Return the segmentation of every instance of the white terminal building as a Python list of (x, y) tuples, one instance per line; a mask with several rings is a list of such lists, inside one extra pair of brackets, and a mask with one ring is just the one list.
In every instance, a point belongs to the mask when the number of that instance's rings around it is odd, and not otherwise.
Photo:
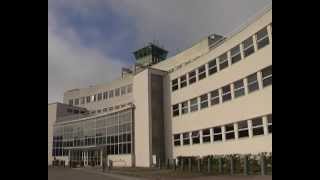
[(272, 152), (272, 8), (268, 8), (248, 22), (235, 32), (227, 36), (223, 36), (214, 34), (204, 38), (189, 48), (167, 59), (167, 51), (161, 47), (152, 43), (134, 53), (136, 61), (132, 68), (122, 69), (121, 77), (109, 83), (65, 91), (62, 103), (56, 103), (48, 104), (48, 164), (52, 164), (53, 158), (67, 161), (83, 161), (85, 165), (102, 165), (103, 153), (107, 154), (107, 159), (112, 160), (114, 166), (122, 166), (151, 167), (160, 160), (164, 162), (168, 159), (173, 159), (179, 156), (205, 156), (209, 155), (258, 153), (263, 152)]

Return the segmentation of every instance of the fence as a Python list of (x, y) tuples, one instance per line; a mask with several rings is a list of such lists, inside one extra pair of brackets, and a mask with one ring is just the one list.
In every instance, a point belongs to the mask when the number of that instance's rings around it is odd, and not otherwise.
[(172, 169), (178, 171), (196, 172), (221, 175), (224, 174), (234, 175), (238, 174), (249, 175), (272, 175), (272, 153), (261, 153), (256, 155), (252, 154), (242, 154), (220, 155), (211, 155), (202, 157), (190, 156), (188, 157), (180, 156), (175, 159), (167, 159), (166, 162), (158, 162), (157, 164), (158, 168), (163, 169), (161, 168)]

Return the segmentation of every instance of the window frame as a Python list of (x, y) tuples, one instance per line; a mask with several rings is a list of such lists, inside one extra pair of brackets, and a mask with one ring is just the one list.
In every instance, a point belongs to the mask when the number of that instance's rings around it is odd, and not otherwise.
[[(248, 93), (251, 93), (259, 90), (260, 89), (258, 80), (258, 76), (257, 72), (252, 74), (251, 74), (246, 77), (247, 81), (247, 85)], [(251, 82), (249, 82), (249, 78), (255, 76), (255, 80)], [(257, 88), (253, 89), (252, 89), (256, 84)]]
[[(187, 86), (187, 75), (186, 74), (181, 76), (180, 77), (180, 88), (183, 88)], [(183, 77), (186, 79), (182, 80), (182, 78)]]
[[(217, 126), (212, 128), (213, 134), (212, 133), (213, 139), (212, 138), (213, 142), (222, 141), (223, 141), (223, 139), (222, 126)], [(215, 130), (215, 128), (220, 128), (220, 132), (216, 133)], [(221, 137), (217, 140), (215, 140), (216, 135), (217, 136)]]
[[(174, 141), (174, 145), (175, 147), (180, 146), (182, 145), (181, 140), (181, 135), (179, 134), (174, 134), (174, 138), (173, 136)], [(179, 143), (177, 146), (176, 142), (180, 142)], [(180, 138), (176, 139), (176, 137), (177, 136)]]
[[(232, 96), (231, 92), (232, 94), (231, 89), (231, 85), (229, 84), (227, 85), (226, 85), (221, 88), (222, 92), (222, 103), (232, 100)], [(225, 88), (228, 87), (229, 89), (229, 91), (225, 92), (224, 93), (224, 88)], [(226, 99), (224, 99), (224, 98), (229, 96), (230, 94), (230, 98)]]
[[(190, 85), (197, 82), (197, 75), (196, 70), (193, 70), (189, 72), (188, 75), (188, 79), (189, 85)], [(189, 75), (192, 73), (194, 73), (194, 75), (192, 76)]]
[[(190, 133), (188, 132), (186, 133), (184, 133), (182, 134), (183, 138), (182, 136), (183, 146), (186, 145), (190, 145), (191, 144), (190, 140), (191, 142), (190, 137)], [(186, 141), (189, 143), (185, 144), (185, 142)], [(187, 137), (183, 136), (186, 135), (187, 135)]]
[[(174, 78), (176, 79), (171, 80), (171, 91), (173, 92), (179, 89), (179, 83), (178, 78)], [(175, 83), (173, 82), (176, 81)]]
[[(208, 74), (209, 76), (214, 74), (218, 72), (217, 61), (216, 57), (215, 59), (214, 59), (209, 62), (208, 63)], [(213, 70), (214, 68), (215, 70), (216, 71)]]
[[(272, 114), (270, 114), (266, 116), (267, 120), (267, 126), (268, 134), (272, 134)], [(271, 122), (269, 122), (270, 118), (271, 116)], [(271, 131), (270, 133), (270, 129), (271, 127)]]
[[(200, 144), (200, 131), (198, 130), (194, 131), (191, 132), (192, 145), (196, 144)], [(196, 139), (197, 139), (197, 142), (193, 140)]]
[[(188, 101), (185, 101), (181, 103), (181, 113), (182, 115), (185, 114), (189, 113), (189, 106)], [(185, 104), (186, 102), (186, 106), (182, 106)], [(186, 110), (186, 111), (183, 110), (187, 109)]]
[[(249, 137), (249, 128), (248, 121), (246, 120), (241, 121), (237, 122), (238, 128), (238, 138), (241, 139), (239, 138), (244, 138)], [(246, 123), (246, 127), (244, 128), (242, 128), (238, 125), (241, 123), (242, 123), (245, 122)], [(248, 134), (245, 136), (240, 136), (240, 132), (244, 132), (242, 131), (248, 131), (246, 133)]]
[[(225, 133), (224, 131), (225, 137), (226, 142), (227, 140), (231, 140), (235, 139), (235, 131), (234, 124), (232, 123), (230, 124), (228, 124), (224, 125), (225, 129)], [(231, 133), (233, 133), (233, 137), (232, 138), (228, 138), (228, 135)], [(232, 128), (232, 130), (228, 130), (227, 132), (227, 126), (233, 127)]]
[[(239, 79), (241, 80), (238, 80), (234, 82), (233, 81), (233, 85), (234, 89), (233, 87), (234, 98), (236, 98), (246, 95), (244, 81), (244, 79)], [(238, 82), (239, 84), (241, 81), (242, 85), (238, 87), (236, 87)], [(239, 94), (237, 93), (242, 92), (242, 91), (244, 92)]]
[[(257, 48), (258, 50), (270, 44), (270, 42), (268, 32), (267, 26), (261, 29), (256, 33), (255, 32), (256, 40)], [(258, 33), (262, 33), (264, 30), (266, 33), (265, 35), (259, 38), (258, 35)], [(268, 40), (266, 41), (267, 43), (265, 44), (259, 45), (261, 44), (258, 44), (264, 41), (264, 40)]]
[[(202, 131), (202, 141), (203, 145), (205, 143), (211, 143), (211, 133), (210, 128), (206, 128), (208, 129), (204, 129), (200, 130)], [(204, 131), (209, 131), (209, 134), (204, 134)], [(209, 141), (206, 141), (205, 138), (208, 138), (209, 136)]]
[[(179, 103), (172, 105), (172, 117), (175, 117), (180, 115), (179, 104)], [(178, 112), (177, 113), (177, 114), (174, 113)]]
[[(220, 104), (220, 93), (219, 89), (217, 89), (210, 92), (210, 105), (212, 106)], [(213, 96), (213, 92), (214, 93), (217, 92), (219, 93), (215, 96)], [(215, 102), (216, 98), (218, 101), (218, 103), (212, 103)]]
[[(243, 54), (245, 58), (249, 56), (254, 53), (255, 53), (254, 42), (253, 36), (251, 36), (249, 37), (242, 42), (243, 50)], [(245, 47), (245, 42), (249, 40), (250, 38), (252, 42), (248, 47)], [(253, 52), (248, 51), (252, 48), (253, 50)], [(248, 53), (249, 52), (251, 53)]]
[[(198, 79), (199, 81), (205, 78), (206, 78), (206, 69), (207, 71), (206, 65), (203, 65), (199, 67), (198, 70)], [(200, 68), (202, 70), (200, 73)]]
[[(218, 57), (219, 61), (219, 69), (220, 71), (229, 67), (228, 56), (227, 52), (224, 53)], [(221, 61), (221, 57), (225, 58), (224, 57), (226, 58), (222, 60)]]
[[(263, 118), (261, 117), (257, 117), (252, 119), (251, 118), (252, 126), (252, 136), (259, 136), (264, 135), (264, 129)], [(253, 121), (258, 119), (262, 120), (261, 121), (261, 124), (259, 125), (254, 125)], [(257, 129), (262, 129), (262, 134), (254, 134), (254, 130)]]
[[(241, 61), (242, 57), (241, 56), (241, 51), (240, 44), (237, 45), (232, 48), (231, 47), (230, 54), (231, 64), (234, 64), (240, 61)], [(239, 49), (239, 51), (235, 53), (233, 52), (237, 49)], [(235, 57), (239, 57), (237, 56), (241, 57), (239, 59), (235, 59)]]
[[(272, 66), (273, 65), (269, 66), (261, 70), (262, 85), (263, 87), (264, 88), (269, 86), (272, 85)], [(271, 68), (271, 74), (264, 76), (264, 71), (269, 70), (267, 69)], [(271, 77), (271, 83), (267, 81), (268, 84), (265, 83), (266, 80), (270, 80)]]
[[(209, 101), (208, 94), (202, 94), (200, 97), (200, 109), (204, 109), (209, 107)], [(206, 97), (203, 101), (202, 99), (205, 95)]]

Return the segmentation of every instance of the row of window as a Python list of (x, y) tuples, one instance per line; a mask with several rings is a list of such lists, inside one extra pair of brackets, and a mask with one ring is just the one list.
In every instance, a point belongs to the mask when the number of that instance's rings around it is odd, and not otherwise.
[(133, 104), (131, 103), (126, 103), (128, 104), (123, 104), (114, 106), (106, 107), (102, 109), (94, 110), (89, 113), (94, 114), (98, 113), (97, 114), (111, 111), (120, 109), (121, 108), (125, 108), (126, 106), (130, 106)]
[(121, 87), (122, 88), (118, 88), (108, 91), (106, 91), (102, 93), (95, 94), (95, 95), (78, 98), (74, 99), (70, 99), (69, 102), (70, 105), (75, 105), (84, 104), (88, 103), (93, 102), (104, 100), (106, 100), (114, 97), (121, 96), (128, 94), (132, 92), (132, 84), (129, 84), (129, 85)]
[[(171, 80), (171, 88), (173, 92), (177, 90), (185, 87), (194, 83), (198, 80), (199, 81), (205, 78), (218, 72), (240, 61), (244, 56), (244, 58), (254, 53), (255, 52), (254, 43), (255, 43), (258, 50), (264, 47), (270, 43), (267, 27), (265, 27), (259, 31), (255, 34), (256, 40), (255, 42), (253, 36), (248, 38), (241, 43), (232, 48), (218, 57), (212, 60), (206, 64), (199, 67), (178, 78)], [(179, 80), (180, 78), (180, 87), (179, 84)]]
[[(258, 72), (254, 73), (250, 75), (245, 78), (241, 79), (205, 94), (201, 95), (200, 97), (196, 97), (186, 101), (172, 105), (172, 115), (173, 117), (197, 111), (200, 109), (208, 108), (209, 104), (212, 106), (231, 100), (233, 98), (237, 98), (245, 95), (246, 92), (251, 93), (260, 89), (258, 79), (258, 73), (261, 73), (262, 88), (266, 87), (272, 84), (272, 65), (265, 68)], [(233, 84), (233, 91), (231, 91), (231, 87)], [(245, 87), (245, 79), (247, 83)]]
[[(200, 144), (202, 138), (202, 143), (209, 143), (220, 142), (224, 140), (240, 139), (252, 136), (252, 137), (260, 135), (272, 134), (272, 114), (268, 115), (254, 118), (250, 120), (245, 120), (221, 126), (217, 126), (212, 128), (210, 128), (189, 132), (178, 134), (174, 134), (173, 140), (174, 146), (178, 146), (194, 144)], [(263, 118), (266, 118), (266, 123), (263, 122)], [(266, 128), (266, 133), (265, 131)]]

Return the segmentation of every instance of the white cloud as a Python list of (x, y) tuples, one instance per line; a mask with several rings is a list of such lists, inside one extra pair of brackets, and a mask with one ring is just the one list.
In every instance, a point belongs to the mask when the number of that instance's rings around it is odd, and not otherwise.
[(120, 76), (120, 70), (123, 65), (119, 60), (108, 57), (94, 49), (85, 47), (80, 43), (78, 35), (74, 32), (72, 28), (66, 26), (62, 27), (57, 25), (57, 20), (53, 13), (49, 10), (48, 19), (49, 22), (48, 27), (48, 102), (62, 101), (63, 92), (66, 90), (81, 87), (85, 87), (99, 83), (107, 82), (115, 78)]

